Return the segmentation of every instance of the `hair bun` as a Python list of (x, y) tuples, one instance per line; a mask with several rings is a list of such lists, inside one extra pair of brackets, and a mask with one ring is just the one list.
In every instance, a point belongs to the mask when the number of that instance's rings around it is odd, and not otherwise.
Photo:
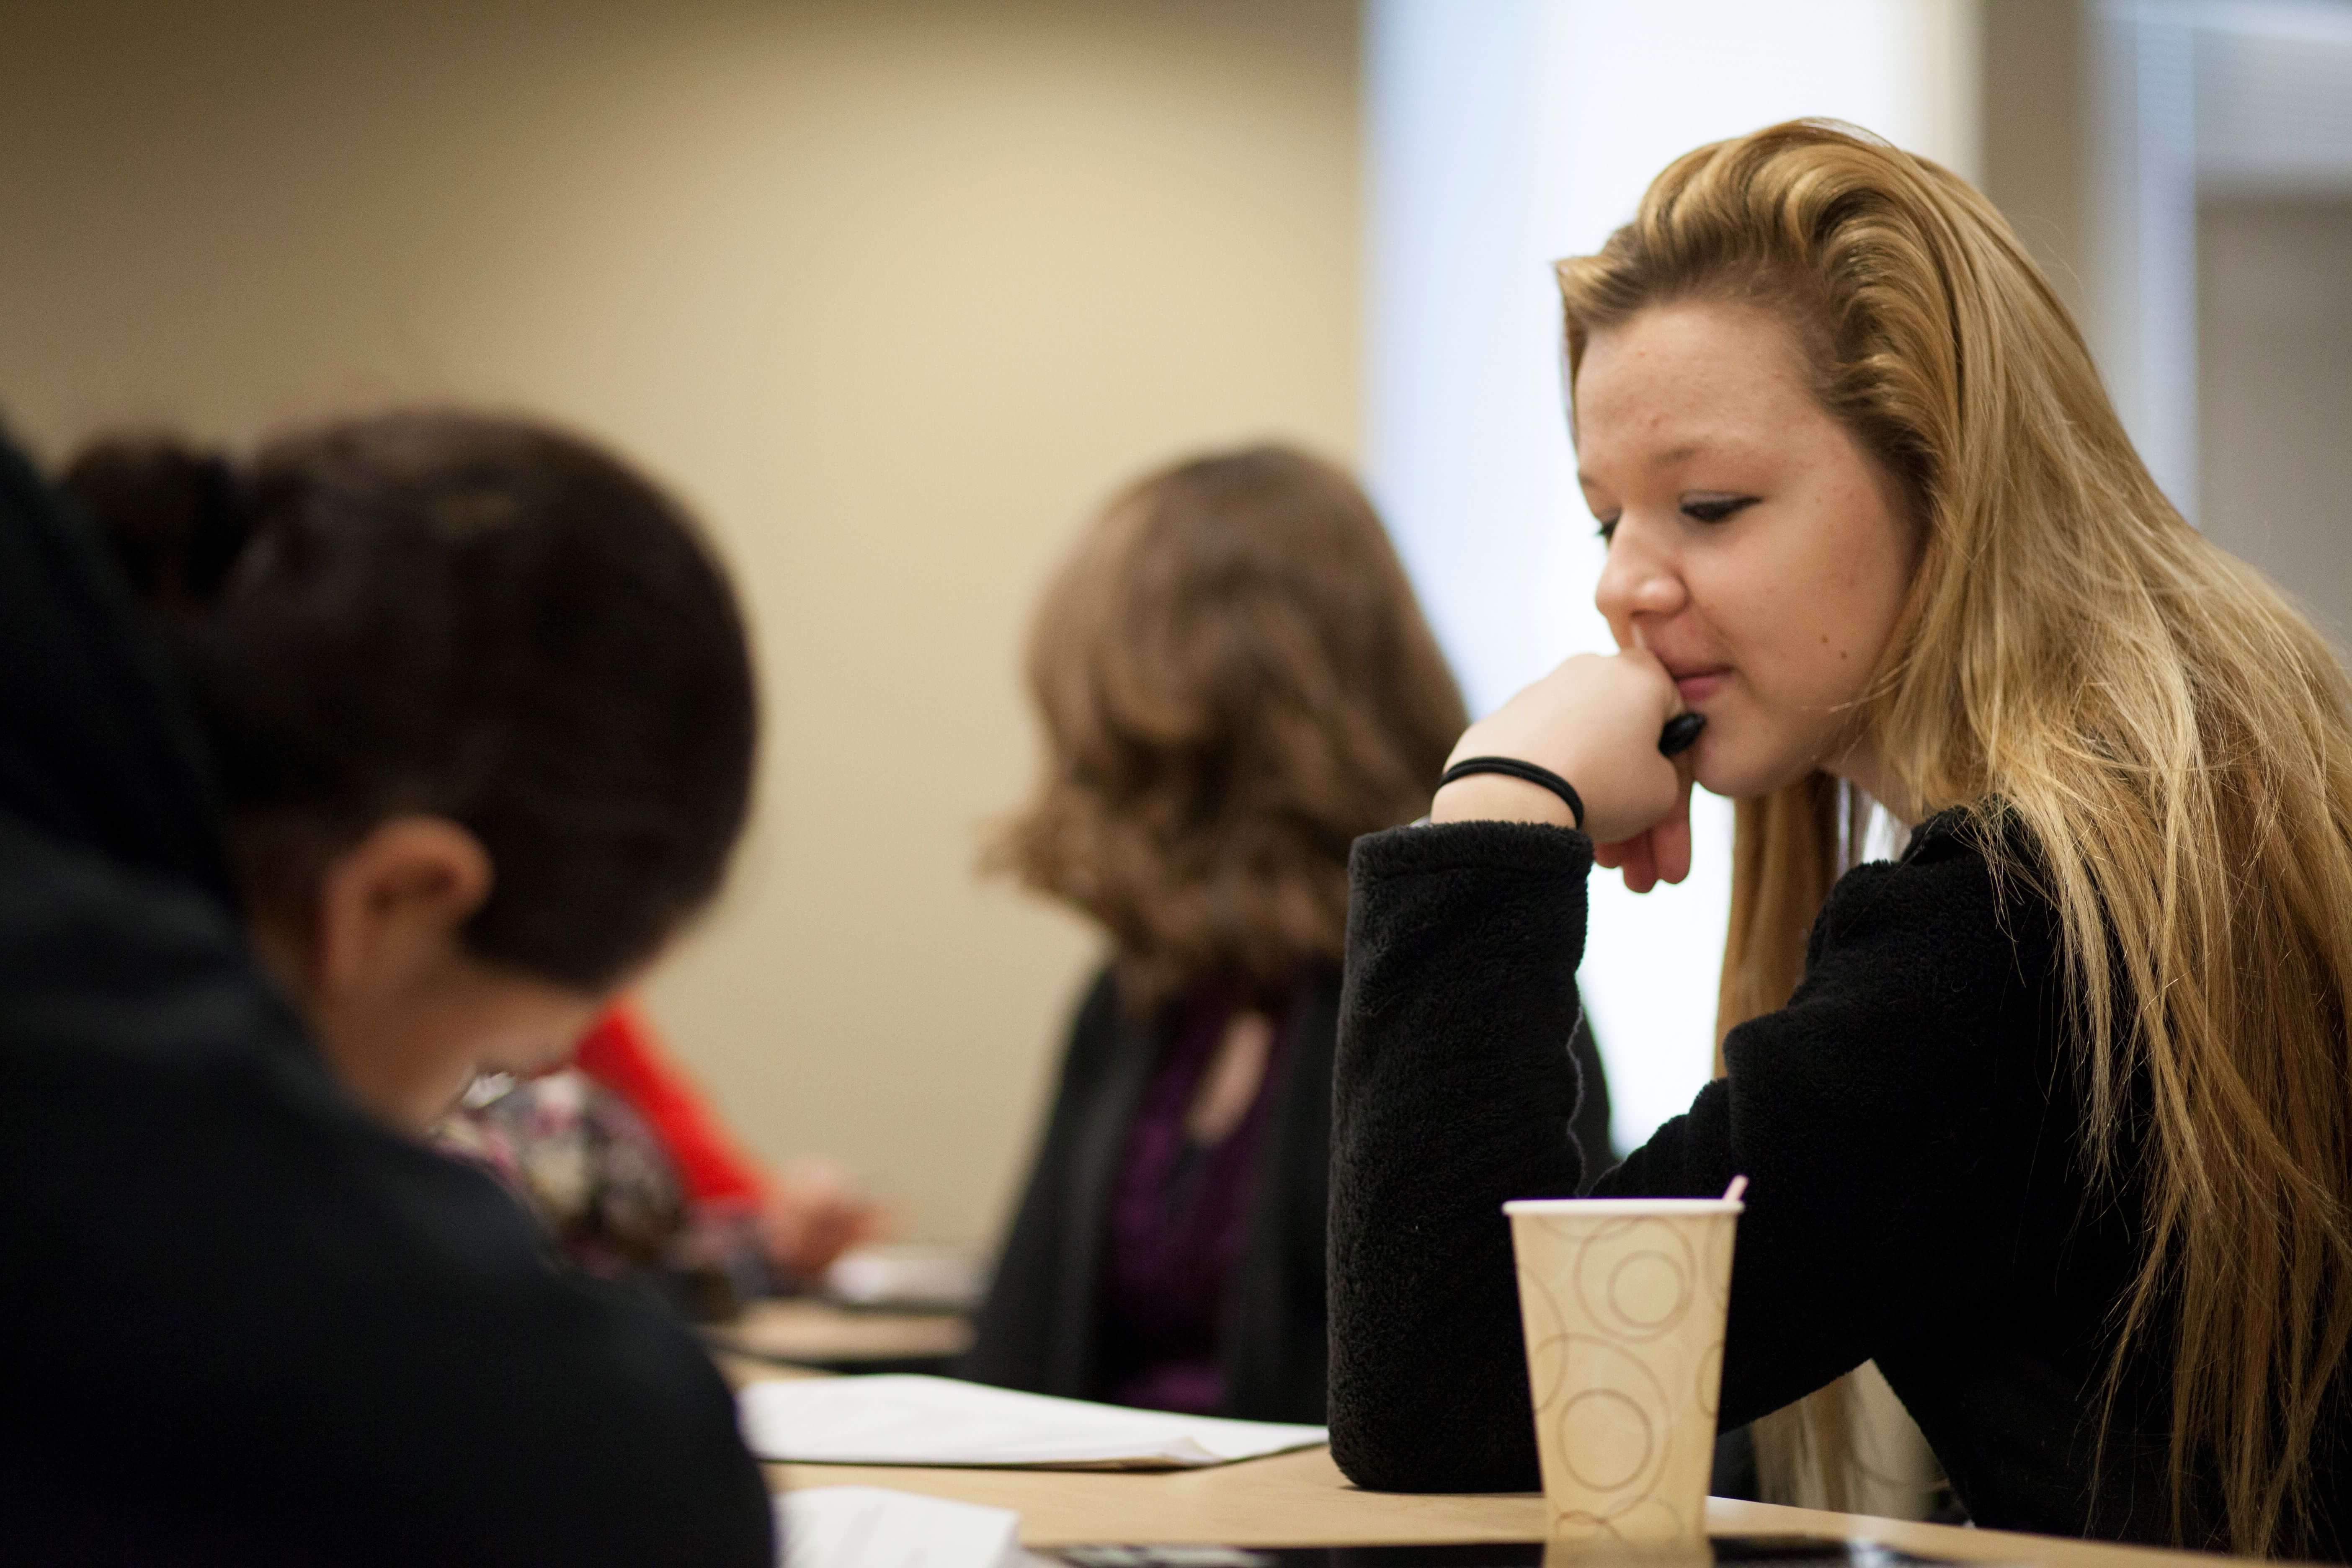
[(65, 493), (84, 508), (113, 557), (142, 601), (155, 608), (182, 614), (212, 604), (245, 544), (251, 528), (236, 468), (220, 453), (195, 450), (169, 438), (104, 438), (83, 448), (67, 466), (58, 483)]

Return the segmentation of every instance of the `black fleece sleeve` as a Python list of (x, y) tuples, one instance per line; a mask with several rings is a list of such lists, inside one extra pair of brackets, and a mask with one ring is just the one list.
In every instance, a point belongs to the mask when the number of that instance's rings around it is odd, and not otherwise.
[[(1335, 1098), (1331, 1231), (1332, 1441), (1335, 1458), (1359, 1485), (1397, 1490), (1527, 1489), (1539, 1484), (1504, 1200), (1574, 1194), (1580, 1164), (1568, 1129), (1576, 1088), (1566, 1051), (1585, 925), (1589, 840), (1563, 829), (1479, 822), (1395, 830), (1357, 843)], [(1751, 1178), (1735, 1257), (1721, 1420), (1738, 1426), (1828, 1383), (1930, 1315), (1987, 1215), (2016, 1211), (2007, 1175), (1985, 1168), (1983, 1130), (1998, 1043), (2032, 1037), (2032, 1002), (1983, 861), (1953, 834), (1923, 831), (1902, 865), (1864, 867), (1840, 880), (1812, 932), (1805, 977), (1789, 1006), (1735, 1029), (1727, 1045), (1730, 1070), (1601, 1183), (1596, 1195), (1714, 1195), (1738, 1173)]]
[(1864, 865), (1839, 880), (1811, 933), (1804, 975), (1788, 1005), (1734, 1028), (1725, 1044), (1728, 1078), (1704, 1089), (1689, 1112), (1670, 1121), (1601, 1184), (1597, 1196), (1717, 1193), (1736, 1171), (1750, 1179), (1736, 1245), (1720, 1419), (1729, 1428), (1773, 1411), (1872, 1358), (1932, 1319), (1990, 1246), (1998, 1215), (2019, 1213), (2025, 1173), (1993, 1128), (2002, 1086), (2026, 1087), (2012, 1068), (2018, 1043), (2042, 1037), (2033, 1010), (2042, 993), (2021, 966), (2015, 938), (2036, 922), (2032, 910), (2000, 910), (1984, 860), (1951, 832), (1927, 833), (1902, 862)]
[(1538, 1483), (1505, 1199), (1577, 1193), (1582, 1163), (1570, 1131), (1578, 1089), (1569, 1043), (1578, 1019), (1574, 976), (1583, 944), (1591, 842), (1580, 833), (1528, 824), (1476, 823), (1393, 829), (1358, 840), (1351, 860), (1352, 893), (1335, 1079), (1330, 1234), (1331, 1431), (1334, 1459), (1360, 1486), (1399, 1490), (1528, 1489)]

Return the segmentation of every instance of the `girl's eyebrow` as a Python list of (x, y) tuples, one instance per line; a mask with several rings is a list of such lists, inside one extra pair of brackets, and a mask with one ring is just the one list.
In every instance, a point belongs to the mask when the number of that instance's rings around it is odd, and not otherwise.
[[(1685, 443), (1657, 454), (1649, 459), (1645, 466), (1653, 469), (1670, 468), (1697, 455), (1702, 448), (1698, 443)], [(1599, 481), (1580, 467), (1576, 476), (1579, 485), (1590, 487)]]

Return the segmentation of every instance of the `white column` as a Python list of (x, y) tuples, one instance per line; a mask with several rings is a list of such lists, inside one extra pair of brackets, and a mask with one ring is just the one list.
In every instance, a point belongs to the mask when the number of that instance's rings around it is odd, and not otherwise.
[(2193, 522), (2198, 511), (2196, 118), (2195, 20), (2199, 7), (2130, 0), (2109, 0), (2098, 12), (2095, 101), (2096, 132), (2093, 205), (2098, 307), (2089, 326), (2110, 395), (2140, 455), (2166, 495)]

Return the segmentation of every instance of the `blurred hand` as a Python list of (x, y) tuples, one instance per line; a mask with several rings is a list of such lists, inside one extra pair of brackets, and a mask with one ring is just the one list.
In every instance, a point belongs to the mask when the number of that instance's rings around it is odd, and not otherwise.
[(795, 1279), (813, 1281), (848, 1247), (880, 1237), (887, 1228), (887, 1216), (879, 1205), (855, 1191), (840, 1168), (822, 1160), (797, 1161), (772, 1180), (761, 1218), (766, 1252), (774, 1264)]
[[(1679, 882), (1690, 869), (1687, 766), (1660, 755), (1656, 742), (1664, 721), (1683, 708), (1675, 685), (1658, 660), (1639, 647), (1613, 655), (1575, 655), (1465, 731), (1448, 762), (1494, 754), (1532, 762), (1559, 774), (1574, 787), (1586, 807), (1585, 831), (1594, 839), (1596, 863), (1622, 870), (1629, 889), (1644, 893), (1660, 881)], [(1433, 822), (1490, 819), (1573, 825), (1568, 806), (1548, 789), (1505, 775), (1477, 774), (1444, 786), (1432, 803)]]

